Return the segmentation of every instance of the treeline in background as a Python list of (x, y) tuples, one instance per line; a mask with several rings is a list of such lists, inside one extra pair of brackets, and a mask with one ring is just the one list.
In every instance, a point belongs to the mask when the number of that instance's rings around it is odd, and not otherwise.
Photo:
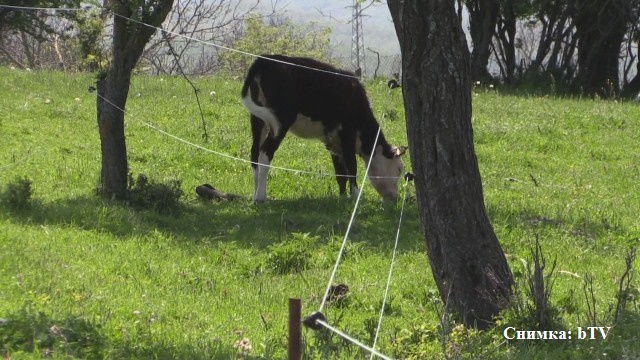
[[(634, 96), (640, 91), (640, 63), (637, 58), (640, 20), (640, 0), (457, 0), (458, 16), (469, 41), (473, 79), (483, 84), (495, 83), (512, 87), (545, 92), (596, 95), (603, 97)], [(331, 62), (342, 68), (353, 70), (349, 57), (338, 56), (331, 42), (331, 28), (312, 21), (301, 24), (287, 17), (277, 2), (269, 6), (253, 1), (209, 0), (177, 0), (162, 28), (146, 46), (138, 71), (150, 75), (171, 75), (178, 74), (201, 75), (222, 74), (241, 77), (253, 58), (245, 54), (280, 53), (312, 57)], [(0, 7), (0, 65), (24, 69), (49, 69), (96, 72), (106, 68), (109, 60), (112, 16), (100, 3), (91, 4), (77, 0), (0, 0), (0, 4), (13, 7)], [(397, 77), (401, 71), (400, 54), (383, 54), (369, 46), (363, 75), (367, 77)], [(12, 6), (47, 8), (38, 10), (17, 8)]]

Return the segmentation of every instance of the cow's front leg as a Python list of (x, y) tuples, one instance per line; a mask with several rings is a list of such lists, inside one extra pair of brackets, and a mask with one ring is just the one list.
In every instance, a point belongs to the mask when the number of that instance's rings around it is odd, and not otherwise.
[(360, 194), (357, 186), (357, 162), (355, 148), (355, 139), (351, 141), (347, 140), (347, 138), (343, 136), (342, 143), (343, 155), (343, 159), (344, 167), (348, 176), (350, 194), (352, 197), (356, 197)]
[(331, 155), (334, 167), (335, 174), (337, 183), (338, 183), (340, 195), (346, 195), (346, 189), (348, 176), (347, 173), (342, 156), (338, 155), (332, 153)]
[[(263, 203), (266, 201), (266, 188), (268, 175), (270, 167), (271, 160), (273, 157), (273, 153), (269, 155), (261, 149), (257, 160), (258, 164), (257, 168), (254, 172), (254, 191), (253, 202), (254, 204)], [(268, 141), (270, 138), (267, 138)]]
[[(251, 121), (252, 137), (253, 141), (251, 151), (251, 166), (254, 184), (253, 201), (255, 204), (257, 201), (259, 192), (258, 190), (261, 185), (260, 178), (261, 178), (260, 174), (263, 170), (261, 165), (264, 158), (260, 160), (261, 149), (265, 141), (269, 134), (269, 128), (262, 119), (258, 118), (257, 116), (251, 115), (250, 120)], [(263, 189), (262, 202), (266, 197), (266, 179)], [(264, 177), (266, 178), (266, 173)]]
[[(269, 132), (259, 147), (256, 157), (257, 159), (253, 161), (252, 168), (255, 164), (254, 173), (254, 193), (253, 200), (254, 204), (263, 203), (266, 201), (267, 193), (266, 189), (269, 170), (275, 153), (279, 147), (286, 133), (288, 126), (281, 126), (277, 134)], [(252, 157), (254, 156), (252, 150)]]

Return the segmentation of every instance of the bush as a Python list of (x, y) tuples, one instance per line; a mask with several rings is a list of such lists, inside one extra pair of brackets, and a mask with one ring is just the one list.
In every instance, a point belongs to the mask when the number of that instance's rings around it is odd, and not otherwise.
[(134, 207), (138, 208), (151, 209), (163, 214), (171, 214), (179, 211), (179, 201), (183, 194), (180, 180), (171, 180), (166, 183), (158, 183), (149, 179), (145, 174), (141, 174), (134, 180), (130, 174), (129, 181), (129, 204)]
[(32, 188), (31, 190), (32, 181), (25, 177), (16, 177), (13, 181), (8, 184), (7, 185), (2, 193), (2, 202), (6, 202), (10, 208), (14, 209), (18, 209), (25, 208), (29, 206), (32, 194)]
[(270, 252), (267, 261), (267, 266), (271, 269), (280, 274), (299, 272), (306, 269), (311, 258), (312, 245), (316, 242), (317, 237), (313, 237), (308, 234), (292, 233), (292, 239), (276, 244), (270, 245), (268, 248)]
[(6, 359), (8, 352), (42, 353), (42, 357), (79, 358), (102, 358), (106, 341), (99, 332), (99, 328), (79, 317), (70, 317), (62, 319), (53, 319), (41, 312), (35, 310), (32, 304), (27, 303), (23, 308), (14, 313), (9, 314), (8, 318), (0, 322), (0, 352), (4, 353)]

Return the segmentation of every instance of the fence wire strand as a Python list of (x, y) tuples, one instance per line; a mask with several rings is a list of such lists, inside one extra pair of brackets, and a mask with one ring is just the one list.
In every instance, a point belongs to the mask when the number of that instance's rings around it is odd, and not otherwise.
[[(341, 247), (338, 254), (337, 259), (335, 264), (331, 275), (318, 312), (322, 312), (326, 304), (327, 300), (329, 296), (330, 290), (346, 246), (346, 245), (355, 216), (362, 194), (364, 190), (366, 181), (366, 177), (369, 172), (373, 157), (373, 152), (372, 155), (369, 159), (365, 172), (362, 184), (362, 187), (358, 193), (354, 207), (344, 237)], [(377, 144), (381, 130), (381, 127), (379, 127), (374, 144), (373, 148), (374, 150)]]
[[(407, 185), (410, 180), (406, 179), (403, 188), (404, 192), (398, 223), (393, 251), (386, 285), (383, 297), (383, 300), (378, 321), (378, 323), (372, 347), (374, 350), (376, 347), (378, 338), (381, 327), (385, 309), (386, 305), (387, 298), (390, 286), (392, 277), (393, 269), (395, 262), (399, 241), (400, 233), (404, 212), (408, 189)], [(370, 359), (373, 359), (374, 354), (372, 351)]]
[[(256, 58), (260, 58), (306, 69), (344, 77), (360, 79), (358, 76), (304, 66), (243, 51), (211, 42), (201, 40), (167, 30), (118, 14), (112, 10), (106, 9), (116, 17), (154, 29), (163, 33), (185, 38), (220, 49), (235, 52)], [(324, 308), (328, 299), (331, 286), (334, 280), (345, 249), (346, 245), (365, 186), (381, 131), (381, 127), (379, 125), (371, 154), (368, 160), (362, 183), (362, 188), (359, 190), (341, 248), (339, 252), (322, 301), (320, 307), (320, 313)], [(392, 261), (381, 312), (373, 348), (367, 346), (321, 320), (316, 320), (319, 324), (365, 350), (370, 352), (372, 357), (377, 356), (383, 359), (391, 359), (374, 349), (377, 340), (391, 277), (392, 270), (399, 233), (398, 228)], [(237, 161), (259, 165), (254, 162), (209, 149), (174, 135), (140, 119), (136, 120), (145, 126), (173, 139), (199, 149), (219, 156)], [(0, 5), (0, 7), (22, 10), (61, 11), (88, 11), (92, 7), (76, 8), (58, 8), (28, 7), (5, 5)], [(338, 174), (328, 174), (287, 168), (269, 165), (270, 168), (292, 172), (326, 176), (335, 176)], [(134, 117), (124, 109), (118, 106), (108, 99), (96, 92), (97, 96), (124, 114)], [(399, 226), (401, 222), (406, 196), (406, 185), (400, 217)], [(349, 177), (355, 177), (352, 175), (341, 175)]]
[(35, 11), (52, 11), (56, 12), (61, 11), (59, 12), (70, 11), (88, 11), (94, 8), (90, 6), (78, 8), (66, 8), (44, 7), (30, 7), (24, 6), (10, 5), (0, 4), (0, 8), (6, 8), (18, 10)]
[[(272, 169), (289, 172), (296, 174), (305, 174), (326, 177), (343, 177), (352, 178), (356, 176), (352, 175), (346, 175), (298, 169), (289, 168), (271, 165), (265, 165), (249, 160), (237, 157), (202, 146), (177, 136), (143, 120), (136, 118), (132, 113), (121, 108), (103, 96), (96, 93), (96, 96), (100, 98), (118, 110), (129, 116), (132, 119), (147, 127), (175, 140), (183, 143), (203, 151), (210, 153), (232, 160), (245, 163), (268, 167)], [(395, 178), (397, 177), (383, 176), (366, 176), (369, 172), (365, 173), (365, 178), (374, 179)], [(372, 159), (373, 155), (369, 158)]]
[(379, 352), (372, 348), (353, 338), (341, 331), (325, 322), (321, 320), (316, 320), (317, 323), (340, 336), (346, 340), (352, 343), (369, 352), (373, 355), (377, 356), (382, 359), (389, 360), (393, 359)]

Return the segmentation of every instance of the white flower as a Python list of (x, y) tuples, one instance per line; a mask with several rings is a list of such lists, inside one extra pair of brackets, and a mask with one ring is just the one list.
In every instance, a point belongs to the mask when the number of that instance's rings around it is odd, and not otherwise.
[(234, 343), (234, 347), (240, 352), (245, 354), (250, 352), (252, 350), (252, 346), (249, 339), (248, 338), (244, 338), (240, 340), (238, 340)]

